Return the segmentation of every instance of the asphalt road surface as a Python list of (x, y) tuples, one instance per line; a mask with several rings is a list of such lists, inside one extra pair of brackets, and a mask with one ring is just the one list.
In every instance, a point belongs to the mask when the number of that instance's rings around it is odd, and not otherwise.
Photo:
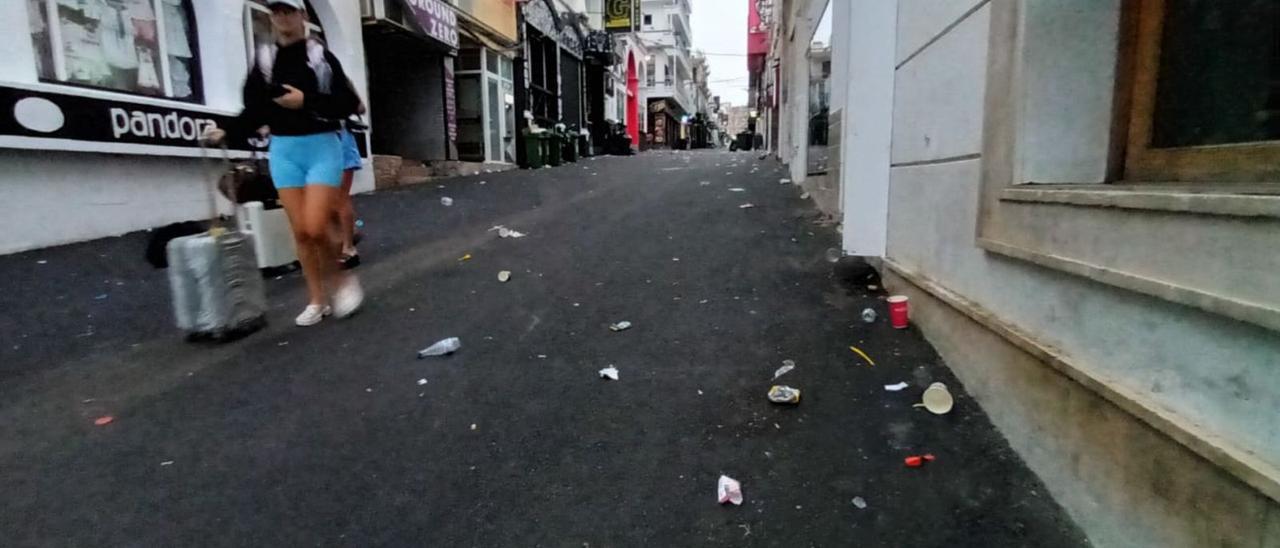
[[(600, 158), (558, 168), (467, 177), (359, 197), (356, 205), (365, 224), (363, 280), (370, 297), (359, 315), (303, 329), (291, 325), (305, 301), (297, 273), (269, 279), (270, 327), (224, 345), (186, 343), (173, 327), (166, 276), (143, 263), (144, 233), (0, 258), (0, 464), (0, 542), (7, 546), (663, 546), (1083, 546), (1088, 541), (1006, 443), (918, 331), (887, 326), (883, 292), (836, 277), (826, 255), (839, 239), (777, 165), (748, 153), (695, 152)], [(945, 382), (956, 396), (955, 411), (942, 417), (911, 406), (931, 382)], [(765, 399), (775, 371), (789, 358), (798, 366), (777, 381), (803, 390), (799, 406), (778, 406)], [(418, 360), (415, 351), (450, 335), (462, 338), (462, 349), (450, 357)], [(742, 482), (742, 506), (716, 504), (716, 483), (722, 473)], [(937, 458), (919, 469), (904, 466), (904, 457), (929, 453)], [(523, 238), (498, 238), (495, 224), (528, 234)], [(866, 306), (881, 312), (874, 325), (859, 318)], [(613, 364), (621, 379), (602, 380), (597, 372)], [(615, 333), (608, 326), (624, 319), (635, 327)], [(912, 385), (899, 393), (883, 389), (902, 380)], [(863, 362), (849, 347), (862, 349), (876, 364)], [(514, 272), (507, 284), (496, 280), (501, 269)]]

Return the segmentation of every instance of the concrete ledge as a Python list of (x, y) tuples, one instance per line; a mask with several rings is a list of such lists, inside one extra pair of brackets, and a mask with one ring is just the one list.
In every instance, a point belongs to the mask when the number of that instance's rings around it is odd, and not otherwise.
[(885, 260), (885, 285), (913, 299), (912, 318), (1012, 445), (1097, 546), (1280, 546), (1280, 505), (1276, 501), (1275, 470), (1244, 452), (1237, 451), (1186, 421), (1145, 404), (1106, 379), (1097, 378), (1075, 366), (1059, 352), (995, 317), (991, 312), (890, 260)]
[(999, 200), (1014, 202), (1062, 204), (1089, 207), (1100, 207), (1228, 216), (1280, 218), (1280, 185), (1231, 185), (1230, 188), (1180, 185), (1021, 185), (1001, 190)]
[(1088, 371), (1076, 365), (1065, 354), (998, 318), (993, 313), (917, 273), (913, 272), (890, 259), (885, 259), (884, 264), (889, 270), (928, 293), (1052, 368), (1147, 424), (1274, 500), (1280, 503), (1280, 469), (1264, 461), (1252, 452), (1241, 449), (1195, 422), (1160, 407), (1112, 380)]
[(1009, 244), (986, 237), (979, 237), (976, 245), (987, 251), (1084, 277), (1097, 282), (1111, 285), (1203, 310), (1207, 312), (1258, 325), (1276, 331), (1280, 331), (1280, 309), (1270, 307), (1151, 278), (1136, 275), (1103, 266)]

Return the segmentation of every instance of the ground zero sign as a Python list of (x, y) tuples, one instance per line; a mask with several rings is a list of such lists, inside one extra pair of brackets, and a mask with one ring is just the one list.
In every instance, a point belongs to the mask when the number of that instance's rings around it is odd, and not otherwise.
[(403, 0), (404, 4), (408, 6), (415, 19), (425, 33), (429, 36), (453, 48), (457, 48), (459, 44), (457, 21), (457, 15), (452, 7), (438, 0)]

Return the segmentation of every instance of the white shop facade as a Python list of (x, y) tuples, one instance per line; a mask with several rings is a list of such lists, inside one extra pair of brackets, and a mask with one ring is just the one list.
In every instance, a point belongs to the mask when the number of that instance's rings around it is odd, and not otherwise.
[[(207, 174), (198, 139), (206, 125), (225, 125), (241, 109), (241, 89), (255, 45), (272, 38), (265, 0), (13, 0), (0, 24), (0, 190), (0, 254), (105, 237), (208, 216)], [(312, 23), (308, 31), (326, 42), (364, 98), (368, 96), (359, 6), (347, 0), (309, 0)], [(372, 190), (372, 174), (366, 169), (356, 178), (355, 191)], [(233, 144), (233, 156), (247, 157), (244, 147)]]

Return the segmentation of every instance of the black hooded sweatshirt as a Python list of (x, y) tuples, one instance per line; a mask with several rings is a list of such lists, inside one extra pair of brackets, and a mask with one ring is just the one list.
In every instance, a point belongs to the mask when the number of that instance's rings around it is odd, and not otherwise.
[[(282, 136), (301, 136), (338, 131), (341, 127), (340, 121), (355, 113), (360, 101), (348, 84), (347, 78), (338, 59), (326, 50), (324, 56), (331, 68), (332, 75), (329, 93), (320, 93), (315, 73), (308, 63), (307, 40), (301, 40), (287, 46), (279, 47), (272, 69), (272, 82), (268, 82), (256, 63), (245, 83), (243, 91), (244, 108), (231, 132), (241, 138), (249, 138), (263, 125), (269, 126), (272, 134)], [(304, 94), (304, 107), (298, 110), (287, 109), (273, 102), (277, 94), (272, 88), (284, 85), (294, 86)]]

